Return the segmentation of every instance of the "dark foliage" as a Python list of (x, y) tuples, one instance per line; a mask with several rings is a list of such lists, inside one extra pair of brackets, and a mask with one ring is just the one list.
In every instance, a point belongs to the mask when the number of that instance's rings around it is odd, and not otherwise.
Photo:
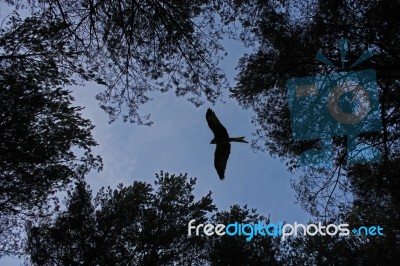
[(74, 45), (70, 47), (79, 55), (73, 62), (86, 70), (95, 70), (94, 76), (89, 77), (94, 81), (107, 87), (105, 91), (97, 95), (100, 105), (110, 116), (110, 122), (122, 116), (125, 121), (141, 124), (150, 124), (149, 115), (140, 115), (138, 111), (139, 106), (151, 100), (151, 91), (164, 92), (174, 89), (177, 96), (191, 95), (187, 99), (198, 106), (206, 100), (214, 103), (227, 86), (224, 72), (217, 67), (223, 51), (219, 43), (222, 31), (215, 19), (215, 8), (211, 1), (128, 1), (124, 0), (106, 1), (93, 1), (89, 0), (73, 1), (68, 0), (62, 1), (47, 0), (38, 2), (34, 1), (9, 1), (10, 4), (27, 6), (32, 9), (35, 15), (40, 17), (44, 14), (62, 22), (66, 29), (65, 37)]
[(49, 198), (75, 180), (81, 179), (84, 174), (92, 168), (101, 168), (101, 159), (91, 154), (91, 148), (97, 145), (91, 134), (93, 126), (89, 120), (82, 118), (80, 113), (81, 107), (74, 107), (72, 103), (73, 99), (69, 91), (62, 87), (74, 83), (71, 74), (75, 72), (70, 64), (76, 55), (68, 49), (69, 43), (61, 37), (65, 27), (63, 23), (50, 20), (44, 15), (41, 19), (34, 17), (22, 21), (15, 13), (0, 31), (0, 48), (3, 53), (0, 57), (0, 210), (1, 219), (0, 255), (18, 253), (23, 237), (20, 230), (25, 223), (47, 212)]
[[(209, 242), (209, 260), (212, 265), (278, 265), (276, 258), (279, 238), (275, 239), (271, 238), (273, 237), (256, 235), (249, 242), (244, 235), (238, 236), (240, 235), (230, 236), (226, 234), (223, 236), (214, 235)], [(270, 220), (257, 213), (255, 209), (248, 210), (247, 206), (241, 207), (238, 205), (233, 205), (229, 211), (221, 211), (212, 216), (210, 220), (212, 224), (222, 224), (227, 225), (236, 222), (240, 224), (257, 224), (259, 221), (263, 223), (268, 224)]]
[[(293, 183), (301, 205), (313, 215), (323, 220), (346, 220), (351, 223), (360, 225), (381, 224), (386, 228), (387, 236), (356, 244), (365, 264), (372, 264), (386, 253), (387, 263), (395, 263), (396, 251), (400, 245), (400, 225), (399, 221), (400, 209), (399, 145), (400, 99), (399, 81), (400, 75), (400, 21), (397, 15), (400, 11), (399, 1), (390, 0), (364, 1), (293, 1), (251, 1), (237, 2), (225, 6), (226, 10), (235, 10), (234, 14), (225, 13), (225, 18), (228, 23), (236, 18), (241, 22), (244, 29), (240, 37), (249, 45), (253, 44), (256, 48), (255, 52), (242, 58), (239, 64), (238, 82), (232, 93), (242, 106), (253, 109), (256, 114), (253, 121), (258, 128), (256, 132), (256, 139), (253, 143), (254, 148), (266, 151), (285, 160), (290, 171), (299, 167), (298, 154), (311, 148), (318, 148), (320, 144), (317, 140), (298, 142), (293, 141), (286, 91), (286, 81), (290, 78), (321, 75), (350, 70), (350, 66), (368, 49), (372, 52), (373, 57), (351, 69), (353, 71), (368, 69), (374, 69), (377, 73), (383, 130), (377, 133), (367, 133), (360, 136), (359, 141), (374, 147), (381, 151), (382, 155), (381, 163), (369, 164), (348, 164), (346, 136), (338, 136), (333, 139), (334, 154), (332, 167), (323, 169), (301, 169), (303, 175)], [(313, 249), (303, 250), (309, 255), (318, 249), (318, 245), (342, 243), (351, 249), (352, 243), (342, 239), (333, 240), (325, 239), (327, 243), (313, 244), (311, 240), (304, 240), (304, 246), (311, 245)], [(342, 38), (348, 39), (348, 48), (346, 52), (346, 60), (342, 69), (338, 41)], [(318, 50), (337, 66), (331, 67), (314, 59)], [(321, 115), (316, 111), (315, 116)]]
[[(177, 177), (162, 173), (157, 177), (156, 192), (148, 183), (136, 182), (131, 186), (101, 191), (93, 202), (85, 183), (79, 183), (67, 203), (67, 210), (29, 225), (27, 251), (31, 256), (32, 262), (39, 265), (66, 264), (155, 265), (163, 263), (233, 265), (277, 263), (296, 265), (301, 264), (396, 264), (400, 242), (400, 179), (399, 175), (400, 67), (399, 21), (400, 3), (394, 0), (356, 1), (301, 1), (297, 0), (249, 1), (54, 1), (16, 1), (33, 9), (32, 17), (22, 21), (15, 14), (9, 17), (7, 27), (1, 30), (0, 80), (2, 84), (0, 133), (4, 136), (1, 148), (2, 199), (1, 244), (13, 246), (3, 236), (11, 236), (16, 214), (25, 216), (44, 203), (48, 195), (83, 175), (87, 170), (100, 162), (90, 154), (90, 147), (95, 144), (90, 135), (91, 123), (78, 115), (79, 108), (71, 107), (71, 97), (62, 87), (75, 81), (71, 77), (94, 81), (107, 87), (97, 98), (112, 122), (121, 115), (124, 120), (140, 124), (151, 124), (148, 115), (143, 116), (138, 113), (139, 106), (149, 101), (152, 92), (163, 92), (174, 89), (178, 96), (189, 95), (189, 100), (198, 105), (205, 99), (214, 103), (226, 85), (224, 75), (217, 65), (222, 49), (218, 43), (224, 30), (216, 23), (216, 11), (225, 25), (240, 22), (243, 30), (237, 37), (257, 50), (240, 60), (237, 86), (230, 91), (243, 107), (255, 110), (254, 122), (258, 127), (253, 147), (284, 159), (291, 171), (298, 169), (298, 156), (302, 151), (321, 146), (318, 140), (299, 142), (293, 141), (285, 85), (288, 78), (330, 74), (347, 69), (368, 48), (374, 56), (351, 70), (376, 69), (383, 126), (382, 132), (361, 135), (359, 140), (375, 147), (382, 152), (382, 162), (375, 164), (348, 164), (346, 138), (340, 135), (333, 139), (333, 167), (324, 169), (306, 169), (294, 185), (300, 204), (317, 218), (332, 221), (345, 220), (354, 226), (379, 224), (385, 228), (385, 236), (374, 238), (303, 237), (290, 239), (282, 245), (278, 256), (275, 242), (268, 238), (258, 238), (249, 243), (239, 237), (214, 237), (208, 242), (203, 238), (186, 238), (186, 224), (190, 220), (206, 221), (205, 213), (214, 209), (209, 194), (196, 203), (191, 194), (195, 181), (186, 182), (186, 176)], [(211, 221), (227, 223), (232, 221), (255, 222), (263, 218), (254, 212), (235, 206), (230, 211), (214, 215)], [(341, 37), (350, 40), (345, 63), (341, 69), (338, 41)], [(314, 57), (319, 50), (338, 67), (333, 68), (316, 61)], [(70, 151), (73, 146), (82, 148), (84, 156), (80, 158)], [(231, 27), (227, 32), (234, 35)]]
[(34, 265), (52, 265), (56, 264), (69, 265), (73, 264), (96, 265), (203, 265), (206, 258), (204, 246), (206, 241), (200, 237), (187, 237), (187, 224), (189, 220), (194, 219), (204, 223), (208, 212), (215, 210), (210, 193), (195, 202), (192, 192), (195, 184), (195, 179), (182, 175), (177, 176), (162, 172), (157, 174), (154, 187), (144, 182), (135, 181), (133, 185), (126, 187), (120, 185), (117, 190), (103, 189), (97, 194), (93, 204), (90, 192), (84, 184), (78, 184), (74, 192), (68, 197), (66, 210), (58, 214), (53, 221), (45, 220), (41, 223), (28, 229), (28, 240), (27, 251)]

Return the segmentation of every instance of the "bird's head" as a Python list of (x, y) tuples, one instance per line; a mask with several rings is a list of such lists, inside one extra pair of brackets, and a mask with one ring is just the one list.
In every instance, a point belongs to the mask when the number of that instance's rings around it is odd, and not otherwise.
[(211, 144), (216, 144), (216, 142), (215, 138), (213, 138), (210, 143)]

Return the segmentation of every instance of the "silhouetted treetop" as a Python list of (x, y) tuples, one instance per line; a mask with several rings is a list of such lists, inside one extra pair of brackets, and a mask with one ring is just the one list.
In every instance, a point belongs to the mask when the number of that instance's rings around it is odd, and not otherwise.
[(53, 220), (45, 220), (41, 223), (28, 228), (28, 238), (27, 251), (30, 255), (31, 261), (34, 265), (72, 264), (76, 263), (88, 265), (163, 265), (167, 264), (188, 265), (204, 265), (206, 254), (204, 237), (188, 237), (187, 232), (187, 222), (193, 218), (203, 224), (207, 219), (206, 214), (215, 210), (210, 193), (195, 201), (193, 194), (195, 179), (182, 175), (172, 175), (162, 172), (157, 175), (153, 186), (145, 182), (136, 181), (130, 186), (119, 185), (117, 189), (101, 189), (93, 201), (88, 187), (83, 183), (78, 184), (73, 192), (67, 198), (67, 209), (55, 216)]

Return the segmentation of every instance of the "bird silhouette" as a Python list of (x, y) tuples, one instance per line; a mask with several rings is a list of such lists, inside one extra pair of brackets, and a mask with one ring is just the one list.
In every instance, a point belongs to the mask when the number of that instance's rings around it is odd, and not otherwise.
[(230, 142), (237, 142), (248, 143), (243, 137), (239, 137), (231, 138), (228, 133), (225, 127), (221, 124), (214, 111), (208, 108), (206, 115), (206, 119), (208, 124), (210, 128), (214, 134), (214, 138), (211, 140), (210, 144), (216, 144), (216, 147), (214, 157), (214, 165), (220, 179), (223, 180), (225, 177), (225, 172), (228, 159), (230, 154), (230, 150), (231, 146)]

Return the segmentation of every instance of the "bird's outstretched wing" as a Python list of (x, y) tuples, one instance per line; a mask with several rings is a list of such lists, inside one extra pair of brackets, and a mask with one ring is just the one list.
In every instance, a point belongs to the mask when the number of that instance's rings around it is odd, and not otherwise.
[(227, 163), (230, 153), (231, 144), (228, 142), (224, 143), (218, 144), (217, 143), (215, 152), (214, 165), (216, 170), (218, 174), (220, 179), (223, 180), (225, 176), (224, 176)]
[[(213, 132), (216, 139), (223, 139), (230, 138), (226, 129), (220, 122), (214, 112), (209, 108), (207, 111), (206, 115), (206, 119), (208, 124), (210, 128)], [(229, 157), (229, 153), (228, 151), (228, 155)]]

